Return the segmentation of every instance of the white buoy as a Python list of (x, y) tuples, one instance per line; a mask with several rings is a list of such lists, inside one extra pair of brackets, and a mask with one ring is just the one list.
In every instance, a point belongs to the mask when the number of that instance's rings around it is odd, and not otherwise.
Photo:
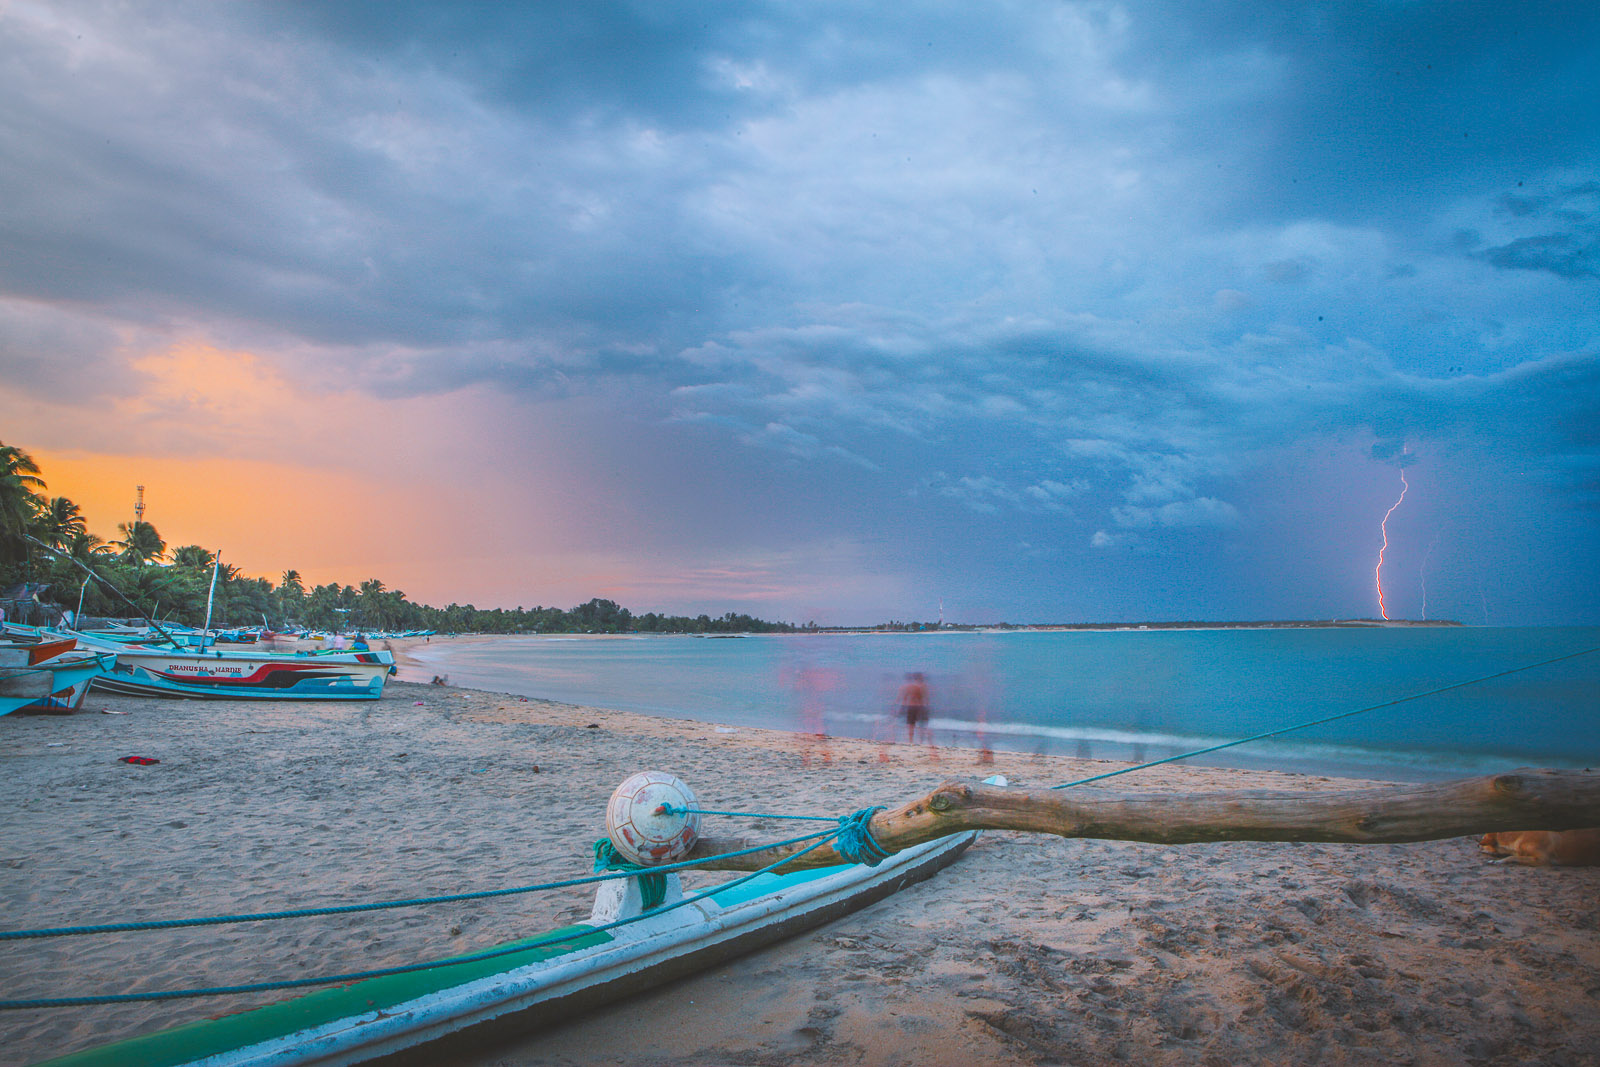
[[(617, 853), (631, 862), (644, 866), (672, 863), (687, 856), (699, 837), (700, 815), (679, 813), (697, 806), (696, 798), (687, 785), (677, 778), (664, 772), (648, 771), (634, 774), (619, 786), (608, 802), (606, 821), (608, 834)], [(662, 810), (665, 804), (680, 810), (669, 813)]]

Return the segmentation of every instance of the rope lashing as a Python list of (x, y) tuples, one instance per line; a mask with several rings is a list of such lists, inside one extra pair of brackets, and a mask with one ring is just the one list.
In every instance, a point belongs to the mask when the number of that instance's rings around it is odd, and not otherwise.
[(622, 871), (637, 875), (641, 896), (642, 911), (652, 911), (665, 900), (667, 889), (666, 875), (657, 870), (633, 863), (619, 854), (609, 838), (600, 838), (594, 842), (594, 870), (597, 875), (607, 871)]
[(666, 815), (700, 814), (760, 819), (779, 819), (836, 822), (840, 828), (833, 843), (836, 851), (851, 862), (875, 867), (893, 853), (882, 848), (870, 832), (868, 825), (874, 814), (886, 809), (882, 806), (865, 808), (843, 817), (798, 815), (757, 812), (725, 811), (684, 807), (667, 802), (660, 805), (659, 811)]
[(871, 819), (878, 812), (886, 809), (882, 806), (863, 808), (838, 820), (840, 828), (833, 843), (836, 851), (852, 862), (874, 867), (893, 854), (884, 849), (871, 834), (869, 826)]

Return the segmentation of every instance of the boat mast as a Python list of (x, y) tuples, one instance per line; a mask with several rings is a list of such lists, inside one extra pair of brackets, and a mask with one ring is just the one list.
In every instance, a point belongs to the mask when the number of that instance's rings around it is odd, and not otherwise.
[(200, 641), (200, 651), (204, 653), (211, 623), (213, 602), (218, 573), (220, 568), (220, 550), (215, 554), (213, 569), (207, 603), (205, 622)]

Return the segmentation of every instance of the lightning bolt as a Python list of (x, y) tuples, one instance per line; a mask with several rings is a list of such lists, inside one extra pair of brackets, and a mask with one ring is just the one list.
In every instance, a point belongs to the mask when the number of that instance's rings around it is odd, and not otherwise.
[(1387, 529), (1387, 521), (1404, 500), (1409, 487), (1402, 467), (1400, 471), (1402, 490), (1399, 497), (1386, 513), (1381, 523), (1382, 541), (1375, 570), (1375, 578), (1381, 617), (1387, 622), (1390, 618), (1387, 613), (1381, 573), (1385, 554), (1388, 546)]

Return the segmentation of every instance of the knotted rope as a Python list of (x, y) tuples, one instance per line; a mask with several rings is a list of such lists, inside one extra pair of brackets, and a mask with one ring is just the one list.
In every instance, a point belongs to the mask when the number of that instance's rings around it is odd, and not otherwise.
[(631, 862), (619, 854), (609, 838), (601, 838), (594, 842), (594, 873), (599, 874), (609, 871), (622, 871), (637, 875), (640, 889), (643, 911), (655, 910), (665, 899), (667, 890), (666, 875), (656, 870)]

